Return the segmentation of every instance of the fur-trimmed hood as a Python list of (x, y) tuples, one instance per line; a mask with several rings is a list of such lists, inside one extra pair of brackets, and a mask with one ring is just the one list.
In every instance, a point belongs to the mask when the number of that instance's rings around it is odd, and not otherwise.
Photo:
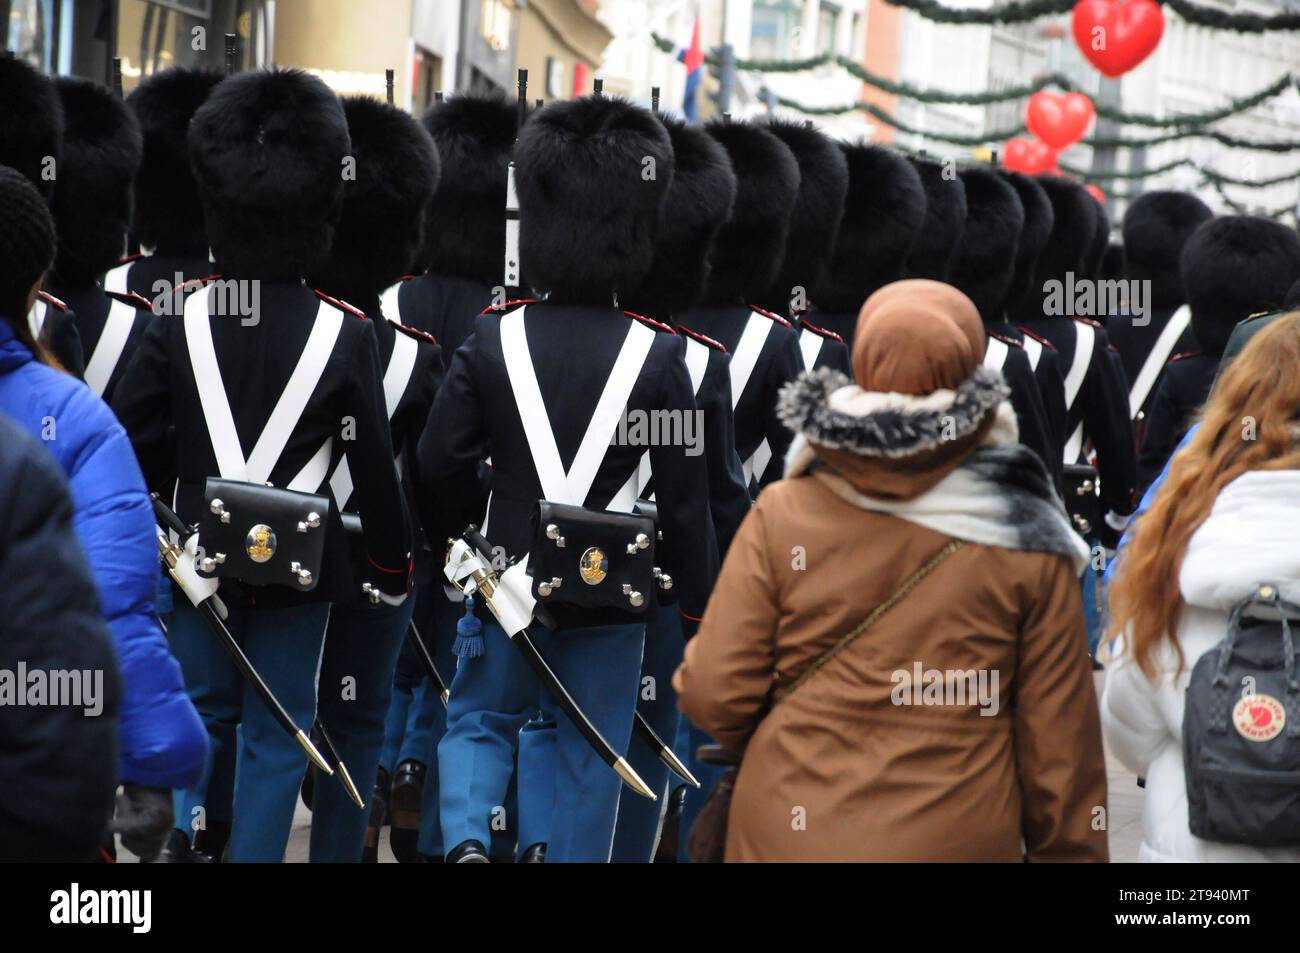
[(1191, 321), (1193, 332), (1203, 351), (1214, 358), (1221, 355), (1236, 324), (1253, 313), (1278, 309), (1282, 304), (1291, 285), (1300, 278), (1300, 240), (1294, 230), (1270, 219), (1253, 216), (1225, 216), (1204, 222), (1187, 241), (1180, 256), (1181, 277), (1192, 314)]
[(1018, 303), (1014, 319), (1027, 324), (1043, 317), (1043, 287), (1049, 281), (1066, 282), (1066, 273), (1073, 273), (1076, 279), (1086, 278), (1085, 271), (1096, 232), (1097, 203), (1080, 184), (1051, 176), (1038, 176), (1037, 181), (1046, 194), (1052, 206), (1053, 224), (1049, 238), (1042, 248), (1032, 279), (1024, 297)]
[(621, 297), (621, 304), (631, 311), (666, 321), (701, 300), (709, 274), (711, 253), (719, 230), (731, 216), (736, 192), (736, 179), (726, 150), (700, 127), (662, 114), (659, 118), (667, 129), (675, 156), (674, 173), (659, 226), (652, 266), (638, 289)]
[(515, 149), (516, 181), (520, 212), (520, 256), (531, 287), (560, 303), (611, 304), (613, 295), (640, 286), (652, 262), (661, 210), (673, 177), (673, 151), (667, 130), (652, 112), (621, 98), (594, 95), (550, 104), (534, 114), (521, 130)]
[(63, 122), (61, 103), (53, 82), (33, 66), (15, 57), (0, 56), (0, 142), (0, 162), (22, 173), (49, 200), (55, 181), (42, 174), (49, 159), (58, 160), (61, 154)]
[(1043, 188), (1032, 178), (1022, 173), (1000, 169), (998, 173), (1017, 193), (1023, 212), (1023, 223), (1016, 251), (1013, 277), (1008, 287), (1003, 305), (1003, 311), (1014, 313), (1031, 288), (1039, 257), (1050, 238), (1054, 222), (1054, 214), (1052, 204)]
[(62, 157), (58, 167), (58, 184), (50, 203), (60, 240), (55, 269), (58, 285), (87, 287), (124, 256), (132, 206), (132, 187), (142, 156), (142, 137), (134, 116), (122, 101), (106, 87), (82, 78), (60, 77), (55, 81), (65, 120)]
[(421, 121), (434, 141), (441, 164), (441, 179), (429, 212), (422, 262), (424, 269), (434, 274), (467, 279), (491, 287), (502, 282), (505, 236), (504, 211), (507, 183), (507, 171), (518, 129), (518, 105), (500, 96), (455, 95), (431, 107)]
[(848, 187), (848, 171), (847, 162), (838, 144), (811, 124), (774, 118), (768, 121), (766, 128), (790, 149), (798, 166), (800, 183), (790, 219), (782, 260), (770, 288), (757, 303), (779, 314), (788, 314), (797, 288), (803, 290), (802, 298), (807, 299), (820, 281), (838, 233)]
[(725, 305), (758, 300), (768, 290), (784, 256), (791, 215), (799, 191), (800, 171), (792, 150), (763, 124), (719, 120), (708, 123), (704, 129), (727, 151), (738, 183), (732, 216), (719, 232), (704, 300), (709, 305)]
[(300, 70), (276, 69), (241, 73), (222, 81), (192, 118), (188, 139), (190, 155), (203, 204), (209, 238), (217, 268), (226, 275), (274, 280), (298, 280), (316, 268), (328, 253), (341, 209), (344, 163), (351, 151), (347, 122), (339, 98), (319, 79)]
[(330, 253), (318, 276), (311, 279), (312, 286), (347, 301), (368, 302), (410, 272), (422, 247), (426, 212), (436, 190), (439, 176), (438, 154), (425, 128), (404, 111), (366, 96), (351, 96), (342, 100), (356, 164), (356, 178), (344, 182), (343, 212)]
[(1014, 273), (1016, 252), (1024, 222), (1024, 211), (1014, 188), (991, 169), (971, 168), (960, 173), (965, 187), (966, 207), (965, 227), (951, 260), (948, 281), (973, 300), (985, 324), (1001, 322), (1003, 309)]
[(821, 309), (830, 312), (856, 312), (875, 290), (902, 277), (903, 267), (924, 224), (926, 212), (925, 194), (918, 173), (903, 156), (878, 145), (856, 144), (842, 146), (849, 167), (849, 187), (839, 233), (825, 276), (812, 297)]
[(947, 281), (952, 258), (962, 234), (967, 214), (966, 190), (962, 180), (953, 169), (942, 163), (919, 157), (911, 157), (910, 161), (918, 174), (925, 192), (926, 210), (924, 223), (912, 248), (905, 270), (909, 277)]
[(1213, 217), (1213, 211), (1192, 193), (1173, 191), (1153, 191), (1144, 193), (1134, 200), (1125, 213), (1122, 226), (1124, 275), (1128, 280), (1151, 281), (1151, 306), (1156, 309), (1175, 309), (1186, 301), (1179, 267), (1179, 257), (1186, 242), (1199, 226)]
[(143, 154), (135, 184), (132, 232), (142, 246), (164, 255), (208, 255), (208, 245), (201, 201), (191, 167), (187, 139), (191, 119), (223, 78), (219, 72), (178, 67), (155, 73), (140, 83), (125, 100), (138, 121), (143, 138)]

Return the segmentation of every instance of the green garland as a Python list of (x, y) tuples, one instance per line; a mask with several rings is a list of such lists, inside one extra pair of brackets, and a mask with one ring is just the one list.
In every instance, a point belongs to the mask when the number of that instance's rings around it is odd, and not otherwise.
[(1222, 201), (1237, 215), (1257, 215), (1276, 220), (1288, 215), (1300, 222), (1300, 214), (1297, 214), (1297, 202), (1272, 210), (1256, 211), (1235, 201), (1228, 196), (1220, 183), (1216, 182), (1210, 182)]
[[(954, 24), (1002, 24), (1023, 23), (1044, 17), (1070, 13), (1078, 0), (1016, 0), (987, 9), (961, 9), (947, 6), (937, 0), (885, 0), (890, 4), (908, 9), (931, 21)], [(1196, 25), (1242, 33), (1256, 33), (1274, 31), (1288, 31), (1300, 29), (1300, 14), (1286, 13), (1268, 16), (1225, 12), (1185, 0), (1161, 0), (1183, 20)]]

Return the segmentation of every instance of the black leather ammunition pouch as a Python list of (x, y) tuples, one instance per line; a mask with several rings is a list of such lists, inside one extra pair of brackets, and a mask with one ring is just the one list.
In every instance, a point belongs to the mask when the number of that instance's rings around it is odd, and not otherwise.
[(303, 592), (313, 590), (319, 582), (330, 503), (329, 497), (257, 484), (208, 478), (204, 493), (205, 510), (199, 525), (199, 550), (196, 568), (200, 576), (235, 580), (248, 586), (286, 585)]
[(562, 605), (584, 609), (613, 609), (640, 614), (656, 603), (654, 594), (661, 585), (671, 586), (671, 580), (655, 567), (656, 528), (653, 519), (643, 515), (598, 511), (541, 500), (534, 513), (534, 540), (529, 555), (529, 571), (533, 578), (532, 593), (541, 605)]

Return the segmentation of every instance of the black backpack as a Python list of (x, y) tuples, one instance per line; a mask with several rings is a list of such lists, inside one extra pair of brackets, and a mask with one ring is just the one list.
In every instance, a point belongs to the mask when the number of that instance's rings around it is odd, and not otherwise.
[[(1264, 584), (1233, 609), (1225, 638), (1196, 661), (1186, 693), (1183, 729), (1185, 772), (1191, 833), (1205, 840), (1270, 847), (1300, 845), (1300, 686), (1296, 652), (1288, 617), (1300, 620), (1300, 606), (1281, 600), (1276, 586)], [(1270, 606), (1280, 614), (1278, 620), (1243, 617), (1243, 610), (1252, 605)]]

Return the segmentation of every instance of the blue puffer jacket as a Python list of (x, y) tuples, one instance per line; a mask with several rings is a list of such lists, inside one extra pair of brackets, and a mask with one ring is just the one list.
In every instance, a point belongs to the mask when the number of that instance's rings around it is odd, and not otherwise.
[(120, 780), (156, 787), (183, 788), (198, 783), (207, 757), (206, 731), (185, 691), (178, 663), (171, 654), (159, 626), (155, 606), (159, 562), (152, 510), (141, 473), (125, 432), (108, 407), (79, 380), (38, 363), (5, 322), (0, 319), (0, 411), (12, 417), (51, 451), (68, 479), (74, 506), (74, 527), (90, 565), (116, 649), (125, 689), (120, 713), (121, 735)]

